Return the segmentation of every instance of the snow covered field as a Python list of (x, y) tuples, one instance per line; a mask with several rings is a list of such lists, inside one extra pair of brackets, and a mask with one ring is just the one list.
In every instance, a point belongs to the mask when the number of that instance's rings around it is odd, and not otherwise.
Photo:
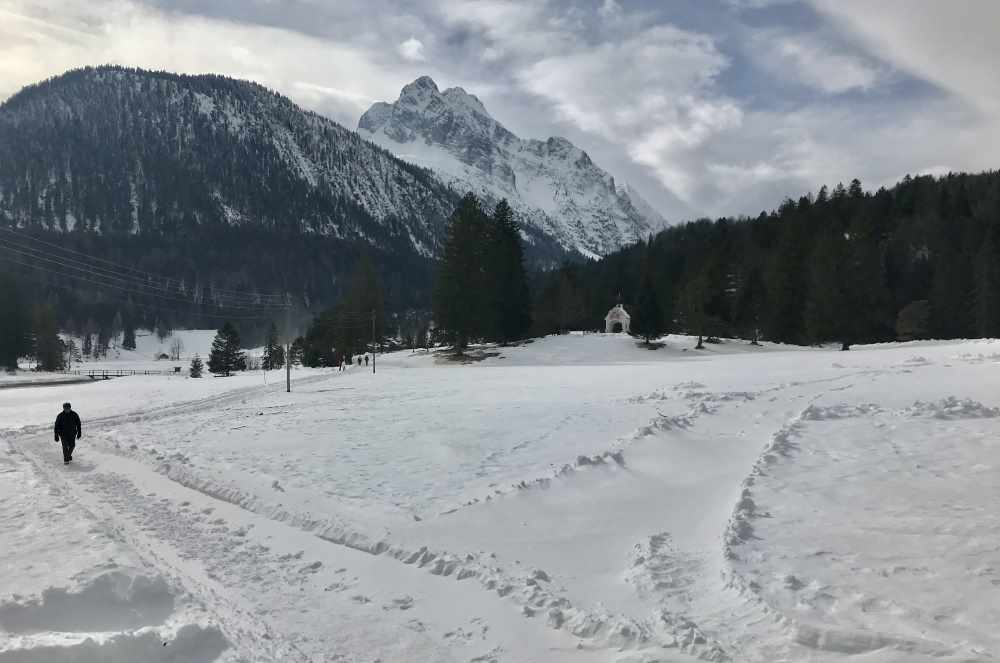
[[(292, 394), (255, 372), (227, 379), (156, 376), (0, 391), (0, 663), (15, 661), (606, 661), (988, 661), (1000, 656), (1000, 490), (1000, 342), (933, 342), (860, 347), (849, 353), (727, 343), (694, 352), (692, 339), (668, 336), (665, 347), (652, 352), (619, 335), (572, 335), (539, 340), (478, 362), (458, 364), (430, 354), (395, 353), (378, 359), (378, 372), (297, 369)], [(63, 400), (71, 400), (85, 423), (74, 464), (64, 468), (48, 427)]]
[[(121, 369), (159, 371), (170, 371), (175, 366), (181, 366), (185, 374), (193, 356), (198, 353), (206, 362), (216, 333), (216, 330), (177, 330), (161, 341), (154, 332), (140, 328), (136, 333), (136, 350), (127, 350), (120, 347), (121, 337), (110, 347), (106, 358), (100, 359), (84, 358), (82, 362), (74, 362), (70, 368), (74, 370), (116, 370)], [(175, 339), (181, 340), (181, 359), (177, 361), (157, 358), (162, 354), (171, 355), (171, 346)], [(78, 349), (83, 345), (80, 338), (72, 338)]]

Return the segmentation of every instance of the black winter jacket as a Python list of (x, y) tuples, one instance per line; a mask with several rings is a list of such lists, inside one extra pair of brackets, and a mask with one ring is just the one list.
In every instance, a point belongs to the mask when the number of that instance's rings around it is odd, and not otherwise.
[(71, 410), (60, 412), (55, 421), (54, 431), (56, 435), (64, 440), (71, 441), (82, 436), (81, 420), (76, 412)]

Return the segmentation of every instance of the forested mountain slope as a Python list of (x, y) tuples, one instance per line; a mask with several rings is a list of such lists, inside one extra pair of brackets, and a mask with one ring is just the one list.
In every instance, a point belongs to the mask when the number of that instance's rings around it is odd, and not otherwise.
[[(431, 172), (403, 161), (333, 121), (301, 109), (286, 98), (257, 84), (213, 75), (189, 76), (108, 66), (76, 70), (24, 89), (0, 105), (0, 225), (131, 267), (181, 280), (194, 291), (228, 288), (251, 292), (288, 293), (299, 305), (317, 307), (333, 304), (343, 293), (343, 283), (365, 253), (378, 265), (390, 308), (428, 307), (433, 258), (439, 253), (448, 218), (463, 193), (441, 183)], [(68, 282), (57, 275), (32, 273), (45, 286), (37, 293), (68, 298), (84, 309), (101, 293), (69, 293)], [(538, 264), (552, 264), (566, 255), (551, 238), (529, 231), (528, 256)], [(194, 306), (174, 315), (176, 324), (192, 323)]]
[(108, 67), (74, 71), (19, 92), (0, 106), (0, 215), (21, 226), (73, 230), (78, 228), (109, 233), (185, 233), (202, 226), (245, 226), (310, 233), (349, 240), (361, 240), (382, 248), (407, 246), (428, 257), (437, 250), (445, 219), (453, 208), (457, 196), (424, 170), (402, 162), (329, 119), (301, 110), (289, 100), (258, 85), (217, 76), (185, 76)]

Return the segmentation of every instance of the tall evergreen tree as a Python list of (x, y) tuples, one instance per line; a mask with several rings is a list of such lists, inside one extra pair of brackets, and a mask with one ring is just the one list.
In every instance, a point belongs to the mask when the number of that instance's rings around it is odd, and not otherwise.
[(971, 336), (975, 333), (974, 328), (975, 290), (973, 274), (974, 256), (969, 256), (960, 244), (961, 239), (946, 238), (937, 245), (937, 249), (931, 260), (932, 276), (930, 293), (931, 325), (934, 335), (940, 338), (959, 338)]
[(490, 254), (488, 264), (490, 271), (489, 277), (492, 305), (490, 316), (492, 339), (505, 344), (523, 337), (531, 327), (531, 301), (524, 264), (520, 230), (508, 202), (504, 198), (496, 206), (491, 219), (491, 241), (489, 245)]
[(240, 346), (240, 336), (231, 322), (227, 322), (219, 330), (213, 342), (208, 364), (209, 372), (229, 376), (232, 372), (246, 370), (246, 358)]
[(976, 333), (981, 336), (995, 338), (1000, 337), (1000, 228), (995, 221), (989, 225), (985, 238), (976, 257), (975, 264), (976, 276), (974, 292)]
[(134, 325), (130, 319), (123, 327), (123, 333), (122, 348), (135, 351), (136, 347), (136, 342), (135, 329)]
[(122, 315), (120, 311), (116, 311), (115, 315), (112, 321), (110, 331), (110, 336), (111, 342), (117, 346), (118, 338), (123, 332), (124, 324)]
[(99, 353), (95, 351), (95, 336), (97, 332), (97, 324), (92, 318), (87, 320), (83, 328), (82, 351), (84, 357), (97, 357)]
[(171, 334), (171, 326), (162, 319), (156, 319), (155, 332), (159, 341), (162, 342)]
[[(336, 327), (335, 344), (338, 352), (352, 354), (363, 352), (373, 340), (373, 333), (376, 343), (384, 336), (384, 294), (380, 279), (373, 262), (366, 253), (361, 258), (350, 281), (350, 288), (345, 297), (336, 309)], [(374, 314), (374, 331), (371, 323)]]
[(303, 337), (299, 337), (294, 340), (290, 346), (288, 360), (292, 366), (298, 366), (304, 364), (305, 340)]
[(704, 272), (699, 271), (696, 276), (688, 280), (682, 292), (680, 303), (686, 329), (689, 334), (697, 335), (698, 339), (695, 349), (703, 349), (704, 338), (708, 332), (708, 317), (706, 309), (706, 303), (708, 288), (708, 281)]
[(636, 305), (631, 316), (631, 333), (641, 337), (648, 346), (653, 339), (657, 338), (663, 334), (665, 326), (656, 285), (653, 266), (651, 258), (647, 257), (639, 285)]
[(766, 294), (760, 267), (755, 264), (750, 264), (747, 268), (734, 291), (735, 300), (733, 306), (735, 330), (743, 337), (750, 339), (752, 345), (759, 345), (759, 341), (762, 316), (766, 299)]
[(45, 371), (60, 371), (64, 369), (65, 363), (64, 345), (59, 337), (55, 314), (51, 307), (47, 304), (42, 304), (35, 307), (33, 331), (35, 358), (39, 369)]
[[(807, 239), (802, 231), (795, 229), (784, 229), (780, 241), (772, 255), (771, 266), (766, 277), (767, 301), (766, 335), (772, 340), (793, 343), (802, 342), (804, 335), (804, 322), (803, 317), (805, 300), (807, 295), (807, 281), (804, 277), (805, 267), (805, 257), (808, 247)], [(798, 225), (798, 219), (790, 218), (786, 223)], [(835, 189), (834, 196), (841, 195)]]
[(846, 297), (845, 308), (846, 332), (842, 347), (845, 351), (850, 344), (867, 341), (886, 341), (895, 338), (894, 324), (895, 316), (886, 281), (885, 258), (885, 243), (881, 231), (882, 222), (864, 208), (855, 209), (855, 216), (851, 223), (850, 239), (847, 245), (847, 267), (844, 274)]
[(897, 339), (901, 341), (908, 341), (926, 338), (930, 327), (930, 307), (927, 300), (917, 300), (910, 303), (898, 312), (896, 326)]
[(98, 327), (97, 339), (97, 343), (94, 349), (94, 353), (95, 357), (106, 358), (112, 337), (109, 328), (103, 325)]
[(463, 351), (470, 341), (483, 335), (485, 321), (489, 321), (486, 275), (484, 260), (484, 251), (488, 235), (486, 217), (476, 196), (470, 192), (465, 195), (451, 217), (434, 295), (434, 316), (439, 329), (443, 330), (457, 351)]
[(263, 370), (274, 370), (283, 367), (285, 359), (283, 346), (279, 343), (278, 333), (276, 325), (272, 322), (267, 335), (262, 361), (262, 366)]
[(847, 342), (848, 316), (853, 314), (846, 308), (847, 300), (845, 291), (847, 259), (845, 241), (841, 232), (835, 231), (824, 233), (818, 240), (812, 252), (808, 276), (809, 289), (804, 312), (806, 332), (809, 340), (814, 343), (822, 343), (832, 341)]
[[(341, 359), (348, 357), (351, 351), (344, 344), (344, 334), (349, 333), (342, 328), (349, 323), (342, 317), (341, 311), (331, 309), (323, 312), (312, 321), (304, 337), (297, 338), (298, 348), (293, 344), (291, 349), (294, 358), (296, 351), (301, 351), (300, 361), (309, 367), (329, 366), (336, 366), (340, 364)], [(348, 330), (353, 334), (355, 330)]]
[(18, 357), (28, 355), (31, 349), (31, 324), (28, 312), (27, 303), (21, 293), (21, 289), (18, 283), (11, 275), (0, 272), (0, 368), (12, 371), (17, 369)]

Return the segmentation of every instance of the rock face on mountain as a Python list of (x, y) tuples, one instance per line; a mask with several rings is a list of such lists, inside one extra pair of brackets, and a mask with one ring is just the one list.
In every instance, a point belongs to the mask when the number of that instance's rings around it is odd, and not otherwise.
[(404, 87), (396, 103), (376, 102), (359, 120), (358, 132), (406, 161), (429, 168), (455, 190), (471, 190), (491, 202), (506, 197), (525, 227), (532, 227), (555, 239), (563, 248), (592, 256), (603, 255), (661, 228), (666, 222), (628, 185), (616, 185), (614, 178), (594, 163), (586, 153), (564, 138), (554, 137), (544, 140), (520, 139), (492, 117), (478, 98), (457, 87), (441, 91), (431, 78), (424, 76)]

